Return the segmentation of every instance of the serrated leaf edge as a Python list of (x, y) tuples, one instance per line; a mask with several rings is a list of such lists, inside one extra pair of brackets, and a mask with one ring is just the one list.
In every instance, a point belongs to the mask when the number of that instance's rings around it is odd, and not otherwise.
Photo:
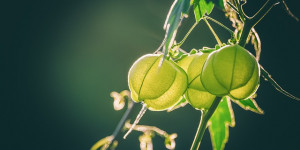
[[(233, 111), (230, 99), (227, 95), (226, 98), (228, 106), (230, 113), (231, 119), (231, 123), (229, 122), (225, 122), (225, 139), (222, 144), (221, 147), (221, 149), (224, 149), (225, 146), (228, 141), (229, 137), (229, 126), (231, 127), (235, 127), (235, 123), (236, 125), (235, 120), (234, 111)], [(214, 138), (214, 134), (211, 131), (211, 125), (210, 127), (211, 122), (210, 119), (207, 125), (209, 129), (210, 133), (211, 141), (212, 141), (213, 149), (216, 150), (215, 144), (213, 138)], [(224, 99), (226, 97), (223, 97), (223, 101)]]
[(250, 98), (252, 102), (256, 108), (257, 110), (254, 109), (248, 106), (244, 106), (243, 104), (238, 101), (240, 100), (231, 100), (245, 110), (248, 110), (258, 114), (263, 115), (264, 113), (264, 112), (258, 105), (256, 101), (252, 98)]

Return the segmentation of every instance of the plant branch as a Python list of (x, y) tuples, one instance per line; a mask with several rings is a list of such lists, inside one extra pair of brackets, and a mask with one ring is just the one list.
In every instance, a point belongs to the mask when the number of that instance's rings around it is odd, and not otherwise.
[[(168, 133), (154, 126), (141, 125), (137, 125), (133, 127), (133, 131), (134, 130), (142, 132), (148, 132), (152, 131), (156, 133), (162, 137), (167, 137), (168, 135)], [(133, 125), (128, 122), (125, 123), (125, 128), (129, 129), (132, 128)]]
[(267, 1), (256, 14), (252, 17), (251, 16), (250, 23), (254, 26), (269, 12), (272, 8), (274, 6), (280, 3), (276, 2), (276, 3), (272, 1), (276, 1), (274, 0), (267, 0)]
[(205, 16), (205, 18), (210, 20), (222, 27), (226, 30), (232, 35), (235, 33), (230, 29), (220, 22), (208, 16)]
[(222, 42), (221, 41), (211, 26), (208, 21), (204, 18), (203, 19), (213, 34), (219, 46), (222, 46)]
[(184, 40), (182, 40), (177, 44), (172, 47), (172, 48), (177, 47), (177, 49), (180, 48), (180, 47), (185, 41), (192, 31), (197, 25), (199, 22), (199, 20), (197, 23), (196, 21), (186, 34), (183, 39)]
[(283, 4), (286, 11), (291, 17), (297, 21), (299, 21), (299, 18), (292, 13), (285, 2), (285, 0), (281, 0), (281, 1)]
[(261, 73), (265, 80), (269, 82), (273, 85), (276, 90), (285, 95), (288, 97), (292, 98), (292, 99), (300, 101), (300, 98), (297, 97), (293, 95), (286, 91), (280, 86), (279, 85), (271, 76), (260, 64)]
[[(245, 46), (247, 39), (249, 35), (251, 29), (267, 14), (271, 9), (274, 6), (278, 4), (275, 0), (267, 0), (266, 2), (260, 9), (253, 17), (250, 17), (244, 21), (244, 25), (241, 36), (239, 40), (239, 46), (240, 44), (243, 48)], [(238, 10), (241, 6), (238, 2)], [(245, 14), (240, 14), (238, 15), (242, 16)], [(234, 0), (236, 1), (238, 0)]]
[(237, 9), (233, 4), (228, 1), (227, 0), (227, 4), (238, 14), (239, 14)]
[(199, 147), (205, 131), (207, 126), (207, 124), (209, 120), (215, 111), (218, 105), (222, 99), (222, 97), (216, 97), (213, 103), (212, 102), (212, 106), (206, 111), (202, 111), (202, 113), (199, 125), (192, 145), (190, 150), (198, 150)]
[(241, 0), (234, 0), (235, 3), (237, 7), (237, 12), (238, 12), (240, 17), (243, 22), (247, 21), (249, 18), (244, 12), (242, 6), (245, 4), (241, 4), (240, 1)]

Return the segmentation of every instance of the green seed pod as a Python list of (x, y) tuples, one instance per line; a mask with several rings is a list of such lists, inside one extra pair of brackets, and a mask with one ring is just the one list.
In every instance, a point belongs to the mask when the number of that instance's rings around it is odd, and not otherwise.
[(178, 65), (183, 68), (186, 72), (188, 76), (188, 88), (184, 96), (191, 105), (192, 106), (197, 109), (203, 110), (204, 109), (209, 109), (214, 100), (216, 96), (209, 93), (203, 86), (200, 80), (200, 75), (202, 71), (203, 64), (204, 64), (209, 54), (210, 53), (204, 53), (200, 52), (200, 53), (190, 55), (184, 58), (178, 62)]
[(234, 99), (245, 99), (253, 95), (257, 89), (259, 84), (260, 69), (258, 64), (254, 56), (242, 47), (236, 44), (234, 45), (226, 46), (210, 54), (205, 63), (203, 67), (203, 70), (201, 74), (201, 81), (206, 90), (211, 93), (218, 96), (223, 96), (227, 95)]
[(136, 102), (141, 102), (143, 101), (150, 110), (158, 111), (165, 110), (174, 105), (178, 102), (185, 91), (187, 87), (187, 76), (185, 72), (176, 64), (172, 61), (166, 60), (162, 61), (163, 55), (153, 54), (147, 54), (138, 59), (133, 65), (129, 71), (128, 80), (132, 98)]

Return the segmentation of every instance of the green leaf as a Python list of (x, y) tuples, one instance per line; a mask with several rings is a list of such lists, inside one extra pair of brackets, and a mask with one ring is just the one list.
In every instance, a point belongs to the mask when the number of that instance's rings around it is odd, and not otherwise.
[(231, 100), (234, 102), (244, 109), (247, 110), (249, 110), (256, 113), (260, 114), (264, 114), (264, 111), (258, 106), (256, 102), (253, 98), (248, 98), (250, 99), (242, 100)]
[(174, 106), (167, 109), (167, 112), (170, 112), (176, 109), (183, 107), (187, 104), (188, 104), (188, 101), (182, 96), (180, 101), (175, 105)]
[(205, 12), (208, 16), (209, 15), (214, 7), (214, 5), (213, 1), (209, 0), (195, 0), (193, 1), (194, 3), (194, 11), (196, 22), (199, 22), (205, 14)]
[(280, 87), (278, 83), (277, 85), (277, 83), (265, 69), (260, 65), (261, 71), (261, 73), (265, 80), (269, 82), (273, 85), (276, 90), (285, 95), (288, 97), (292, 98), (292, 99), (300, 101), (300, 98), (297, 97), (284, 90), (281, 86)]
[(213, 147), (214, 150), (223, 150), (228, 140), (229, 136), (229, 131), (228, 126), (234, 127), (235, 126), (235, 122), (234, 115), (231, 105), (230, 99), (227, 97), (223, 97), (222, 101), (221, 101), (213, 115), (210, 119), (208, 124), (209, 126), (209, 130)]
[(223, 0), (212, 0), (215, 5), (216, 6), (220, 8), (221, 9), (225, 9), (224, 2)]
[(183, 17), (187, 16), (190, 5), (190, 0), (175, 0), (172, 5), (169, 11), (164, 25), (164, 29), (166, 30), (166, 33), (164, 41), (165, 41), (164, 52), (165, 57), (168, 53), (168, 51), (171, 47), (174, 41), (177, 31), (177, 30), (180, 25), (181, 20), (182, 22)]
[[(216, 6), (220, 8), (221, 9), (225, 9), (224, 2), (223, 0), (205, 0), (209, 2), (210, 1), (212, 1), (215, 5)], [(195, 3), (193, 2), (198, 0), (191, 0), (191, 4), (190, 2), (191, 5)], [(226, 3), (226, 0), (225, 1)]]

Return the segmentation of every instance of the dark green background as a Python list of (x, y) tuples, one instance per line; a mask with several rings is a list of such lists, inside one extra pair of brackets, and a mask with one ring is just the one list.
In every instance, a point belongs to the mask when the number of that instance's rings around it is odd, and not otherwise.
[[(14, 72), (11, 76), (12, 81), (4, 79), (3, 83), (7, 83), (12, 90), (2, 100), (9, 102), (10, 106), (3, 109), (1, 124), (7, 124), (2, 130), (5, 136), (0, 149), (49, 150), (71, 149), (76, 150), (89, 149), (97, 140), (111, 134), (125, 110), (117, 112), (113, 110), (112, 101), (109, 95), (111, 91), (119, 91), (127, 89), (127, 72), (132, 63), (139, 57), (147, 53), (152, 53), (160, 44), (164, 36), (163, 23), (173, 0), (117, 0), (79, 1), (53, 0), (49, 1), (31, 0), (15, 0), (1, 3), (3, 38), (3, 51), (9, 51), (13, 54), (11, 59), (3, 59), (8, 69)], [(257, 102), (265, 112), (265, 116), (242, 110), (234, 103), (236, 127), (230, 129), (230, 137), (226, 149), (232, 150), (275, 149), (299, 149), (300, 133), (300, 102), (290, 99), (279, 93), (268, 83), (262, 80), (258, 93)], [(288, 16), (281, 5), (277, 5), (256, 27), (262, 42), (262, 53), (260, 62), (284, 88), (297, 96), (300, 96), (299, 49), (300, 24)], [(191, 144), (200, 118), (200, 112), (187, 105), (186, 107), (170, 113), (148, 111), (139, 124), (153, 125), (163, 129), (169, 133), (178, 133), (176, 150), (188, 150)], [(217, 43), (205, 25), (202, 21), (182, 47), (187, 50), (204, 46), (212, 47)], [(135, 132), (130, 135), (126, 141), (121, 141), (118, 150), (139, 149), (138, 137), (139, 133)], [(178, 33), (177, 39), (180, 40), (194, 22), (192, 12), (188, 19), (185, 19)], [(244, 10), (251, 15), (262, 5), (261, 0), (250, 0)], [(231, 24), (220, 10), (214, 9), (212, 16), (220, 20), (230, 28)], [(295, 15), (300, 16), (299, 6), (297, 1), (290, 0), (286, 2)], [(226, 31), (211, 23), (224, 43), (230, 36)], [(208, 132), (206, 132), (200, 149), (211, 149), (211, 144)], [(156, 137), (154, 143), (154, 150), (164, 149), (162, 138)], [(253, 50), (250, 45), (248, 49)]]

